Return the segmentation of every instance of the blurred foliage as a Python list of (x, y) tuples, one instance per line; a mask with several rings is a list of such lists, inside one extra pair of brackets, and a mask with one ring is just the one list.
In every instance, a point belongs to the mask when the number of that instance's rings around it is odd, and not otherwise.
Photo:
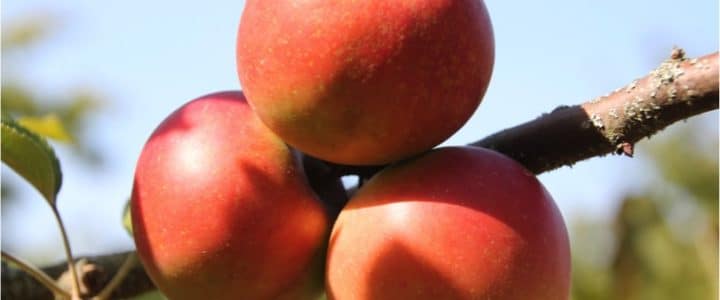
[(58, 19), (51, 14), (45, 13), (37, 13), (35, 14), (26, 16), (10, 23), (4, 22), (2, 27), (2, 52), (22, 50), (34, 45), (48, 36), (52, 28), (56, 28), (58, 24)]
[(41, 136), (64, 142), (72, 142), (73, 139), (64, 127), (59, 117), (56, 114), (52, 113), (41, 117), (29, 116), (22, 117), (16, 120), (21, 126)]
[[(623, 201), (611, 223), (585, 221), (575, 224), (573, 240), (573, 299), (582, 300), (609, 299), (623, 300), (627, 299), (652, 300), (675, 299), (717, 299), (718, 281), (718, 145), (717, 134), (705, 136), (708, 128), (697, 125), (687, 127), (652, 143), (648, 155), (656, 171), (649, 184), (640, 192), (635, 192), (624, 197)], [(600, 243), (611, 245), (608, 249), (598, 248)]]
[[(87, 127), (88, 120), (92, 115), (102, 104), (99, 94), (91, 88), (81, 86), (70, 89), (61, 95), (45, 95), (32, 88), (35, 84), (31, 82), (25, 82), (22, 76), (28, 53), (33, 49), (40, 47), (43, 41), (47, 40), (59, 27), (60, 23), (54, 15), (43, 13), (33, 15), (9, 22), (2, 22), (2, 85), (0, 89), (1, 109), (3, 114), (8, 115), (18, 120), (22, 124), (47, 137), (64, 143), (69, 146), (71, 153), (77, 155), (90, 166), (99, 166), (102, 162), (102, 156), (84, 136), (84, 131)], [(9, 185), (8, 181), (2, 181), (2, 197), (4, 204), (6, 199), (12, 199), (16, 188)]]
[(91, 143), (82, 137), (88, 118), (100, 107), (101, 103), (96, 93), (86, 89), (80, 89), (73, 91), (59, 99), (46, 99), (32, 93), (31, 89), (20, 84), (12, 78), (3, 74), (2, 80), (1, 103), (1, 109), (4, 114), (8, 114), (19, 120), (24, 125), (35, 125), (33, 129), (50, 138), (68, 143), (72, 148), (73, 152), (79, 155), (88, 163), (92, 165), (99, 165), (102, 161), (100, 153), (92, 147)]
[[(37, 92), (31, 87), (35, 84), (31, 82), (24, 82), (21, 75), (27, 56), (22, 56), (34, 48), (40, 47), (43, 41), (49, 38), (60, 24), (54, 16), (49, 14), (38, 14), (8, 23), (4, 22), (2, 29), (2, 72), (1, 107), (3, 114), (7, 114), (17, 119), (25, 118), (39, 126), (45, 126), (45, 130), (39, 133), (49, 132), (48, 137), (70, 142), (75, 153), (79, 154), (89, 163), (96, 164), (101, 162), (101, 157), (82, 136), (90, 116), (102, 106), (101, 96), (93, 88), (81, 86), (72, 88), (61, 95), (48, 96)], [(58, 128), (52, 128), (47, 126), (58, 126)], [(60, 137), (52, 134), (60, 133)], [(61, 132), (66, 128), (68, 132)]]

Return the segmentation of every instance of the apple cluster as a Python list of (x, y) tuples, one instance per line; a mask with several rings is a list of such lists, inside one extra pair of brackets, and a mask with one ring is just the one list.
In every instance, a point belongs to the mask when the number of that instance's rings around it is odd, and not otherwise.
[[(243, 90), (212, 93), (189, 101), (166, 118), (150, 136), (138, 160), (131, 200), (132, 220), (137, 251), (150, 278), (169, 299), (316, 299), (324, 294), (330, 299), (567, 299), (569, 294), (570, 255), (566, 228), (554, 201), (533, 174), (511, 159), (490, 150), (467, 147), (435, 147), (457, 131), (477, 109), (490, 80), (494, 59), (494, 37), (486, 7), (481, 0), (333, 1), (247, 0), (237, 35), (237, 70)], [(339, 177), (316, 186), (301, 162), (304, 155), (343, 165), (388, 165), (355, 191), (349, 201)], [(333, 201), (344, 204), (339, 213), (330, 208)]]

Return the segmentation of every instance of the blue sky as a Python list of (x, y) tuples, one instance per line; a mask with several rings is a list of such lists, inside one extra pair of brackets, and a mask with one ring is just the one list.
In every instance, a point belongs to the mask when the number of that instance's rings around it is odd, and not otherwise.
[[(61, 213), (65, 218), (75, 251), (80, 254), (98, 254), (131, 249), (132, 241), (120, 227), (120, 212), (130, 192), (135, 161), (148, 135), (167, 114), (190, 99), (215, 91), (240, 88), (235, 72), (235, 35), (245, 1), (91, 1), (7, 0), (2, 2), (2, 24), (33, 14), (52, 13), (61, 21), (50, 39), (28, 53), (14, 57), (13, 65), (22, 67), (2, 70), (31, 83), (38, 95), (49, 97), (66, 92), (69, 86), (92, 85), (105, 94), (108, 105), (94, 116), (88, 138), (103, 150), (108, 161), (100, 171), (90, 168), (71, 155), (66, 146), (58, 145), (58, 151), (65, 173), (65, 182), (59, 198)], [(708, 0), (672, 1), (668, 0), (604, 1), (485, 1), (494, 25), (497, 55), (493, 78), (483, 102), (471, 120), (445, 144), (450, 145), (466, 144), (499, 130), (527, 121), (562, 104), (575, 104), (606, 93), (646, 74), (668, 55), (673, 45), (684, 47), (690, 57), (718, 51), (718, 2)], [(602, 218), (612, 214), (619, 196), (642, 185), (650, 168), (640, 160), (608, 155), (542, 175), (540, 179), (555, 199), (568, 222), (580, 218)], [(25, 201), (19, 206), (22, 212), (2, 217), (3, 247), (27, 257), (46, 261), (48, 249), (56, 249), (53, 258), (61, 258), (61, 244), (50, 214), (37, 193), (28, 189), (21, 194)], [(701, 118), (717, 136), (717, 112)], [(618, 173), (626, 174), (639, 180), (621, 179)], [(4, 171), (3, 178), (13, 177)]]

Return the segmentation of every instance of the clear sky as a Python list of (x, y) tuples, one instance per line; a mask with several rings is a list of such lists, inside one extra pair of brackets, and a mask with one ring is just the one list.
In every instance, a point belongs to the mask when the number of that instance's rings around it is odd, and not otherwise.
[[(65, 176), (59, 202), (76, 254), (98, 254), (131, 249), (133, 243), (120, 226), (121, 210), (130, 193), (135, 162), (144, 142), (156, 125), (172, 111), (190, 99), (215, 91), (240, 88), (235, 71), (235, 34), (245, 1), (96, 1), (4, 0), (2, 4), (2, 25), (32, 14), (52, 13), (61, 20), (51, 38), (30, 52), (16, 57), (12, 65), (21, 67), (2, 70), (27, 81), (37, 94), (49, 98), (67, 91), (68, 86), (90, 85), (103, 92), (108, 105), (93, 117), (88, 138), (104, 151), (107, 162), (100, 170), (90, 168), (71, 155), (65, 146), (57, 146)], [(682, 46), (691, 57), (718, 50), (718, 2), (709, 0), (507, 1), (487, 0), (486, 4), (493, 22), (496, 41), (496, 63), (492, 81), (483, 102), (471, 120), (445, 144), (457, 145), (471, 142), (499, 130), (529, 120), (562, 104), (575, 104), (606, 93), (646, 74), (668, 56), (673, 45)], [(580, 218), (601, 218), (612, 214), (619, 196), (640, 186), (650, 169), (639, 159), (612, 156), (594, 159), (542, 175), (540, 179), (555, 199), (568, 222)], [(2, 228), (3, 247), (26, 258), (38, 258), (52, 248), (61, 258), (61, 244), (50, 213), (37, 193), (26, 189), (18, 213), (3, 215)], [(717, 112), (703, 117), (717, 136)], [(4, 172), (2, 177), (12, 179), (12, 174)]]

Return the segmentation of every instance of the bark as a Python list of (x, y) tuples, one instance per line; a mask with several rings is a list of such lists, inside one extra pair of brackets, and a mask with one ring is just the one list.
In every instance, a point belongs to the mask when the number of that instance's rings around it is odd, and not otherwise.
[(632, 157), (635, 143), (642, 139), (651, 136), (675, 122), (718, 108), (718, 52), (695, 59), (686, 59), (681, 49), (676, 49), (671, 57), (646, 76), (608, 94), (574, 106), (562, 106), (529, 122), (501, 131), (470, 145), (489, 148), (505, 154), (521, 163), (534, 173), (538, 174), (564, 166), (569, 166), (582, 160), (611, 153), (622, 153)]

